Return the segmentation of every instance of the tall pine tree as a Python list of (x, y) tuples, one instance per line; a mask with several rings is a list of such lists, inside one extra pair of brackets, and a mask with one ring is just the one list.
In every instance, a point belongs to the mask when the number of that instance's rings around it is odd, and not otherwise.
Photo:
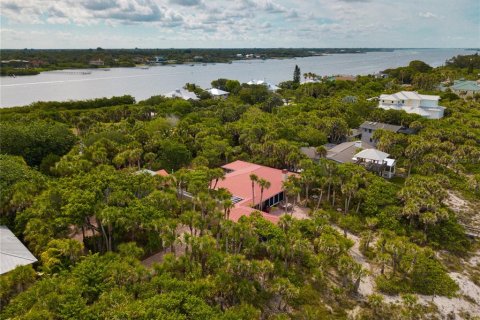
[(297, 64), (296, 66), (295, 64), (295, 67), (293, 77), (293, 81), (295, 84), (299, 84), (300, 83), (300, 79), (301, 73), (300, 69)]

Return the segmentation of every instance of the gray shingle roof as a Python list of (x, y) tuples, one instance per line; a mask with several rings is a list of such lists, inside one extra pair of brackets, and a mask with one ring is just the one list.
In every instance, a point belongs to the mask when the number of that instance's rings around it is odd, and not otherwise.
[(357, 142), (344, 142), (332, 148), (327, 151), (327, 159), (329, 159), (335, 161), (339, 163), (351, 163), (353, 162), (352, 157), (357, 153), (358, 147), (356, 143)]
[(372, 129), (374, 130), (381, 129), (389, 131), (396, 132), (402, 128), (401, 126), (388, 124), (384, 123), (378, 122), (365, 121), (360, 127), (361, 128)]

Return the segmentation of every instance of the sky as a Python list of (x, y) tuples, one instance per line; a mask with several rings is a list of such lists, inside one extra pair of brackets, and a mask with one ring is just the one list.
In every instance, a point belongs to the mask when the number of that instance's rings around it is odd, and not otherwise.
[(480, 0), (257, 0), (35, 0), (0, 0), (0, 48), (227, 48), (252, 47), (324, 47), (449, 48), (480, 47)]

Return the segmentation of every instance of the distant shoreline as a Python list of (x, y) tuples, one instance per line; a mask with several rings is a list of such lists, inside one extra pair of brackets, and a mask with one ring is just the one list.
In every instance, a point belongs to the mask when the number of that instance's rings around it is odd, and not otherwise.
[(96, 49), (5, 49), (0, 50), (2, 61), (0, 69), (0, 75), (13, 77), (39, 74), (46, 71), (60, 71), (84, 69), (129, 68), (144, 66), (199, 64), (224, 63), (231, 63), (235, 61), (240, 61), (282, 59), (288, 59), (337, 54), (358, 54), (372, 52), (392, 52), (397, 49), (375, 48), (295, 48), (285, 49), (281, 48), (227, 49), (106, 49), (98, 48)]

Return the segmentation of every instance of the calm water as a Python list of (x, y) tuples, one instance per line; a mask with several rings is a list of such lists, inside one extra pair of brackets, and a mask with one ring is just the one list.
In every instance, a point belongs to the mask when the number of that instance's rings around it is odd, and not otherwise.
[(262, 79), (275, 84), (292, 78), (294, 67), (297, 63), (302, 72), (313, 72), (319, 75), (346, 74), (362, 75), (374, 73), (390, 67), (406, 66), (411, 60), (421, 60), (433, 66), (442, 65), (448, 58), (460, 54), (470, 54), (474, 52), (461, 49), (413, 49), (390, 52), (374, 52), (363, 54), (341, 54), (326, 56), (279, 60), (260, 60), (240, 61), (230, 64), (186, 65), (149, 67), (149, 69), (125, 68), (113, 68), (109, 71), (93, 70), (89, 75), (75, 75), (50, 72), (45, 72), (35, 76), (7, 77), (1, 77), (1, 89), (0, 106), (5, 107), (26, 105), (36, 101), (57, 101), (87, 99), (102, 97), (108, 97), (129, 94), (140, 100), (145, 99), (153, 95), (163, 94), (183, 86), (186, 82), (198, 84), (204, 88), (210, 87), (210, 81), (220, 78), (236, 79), (243, 83), (253, 79)]

